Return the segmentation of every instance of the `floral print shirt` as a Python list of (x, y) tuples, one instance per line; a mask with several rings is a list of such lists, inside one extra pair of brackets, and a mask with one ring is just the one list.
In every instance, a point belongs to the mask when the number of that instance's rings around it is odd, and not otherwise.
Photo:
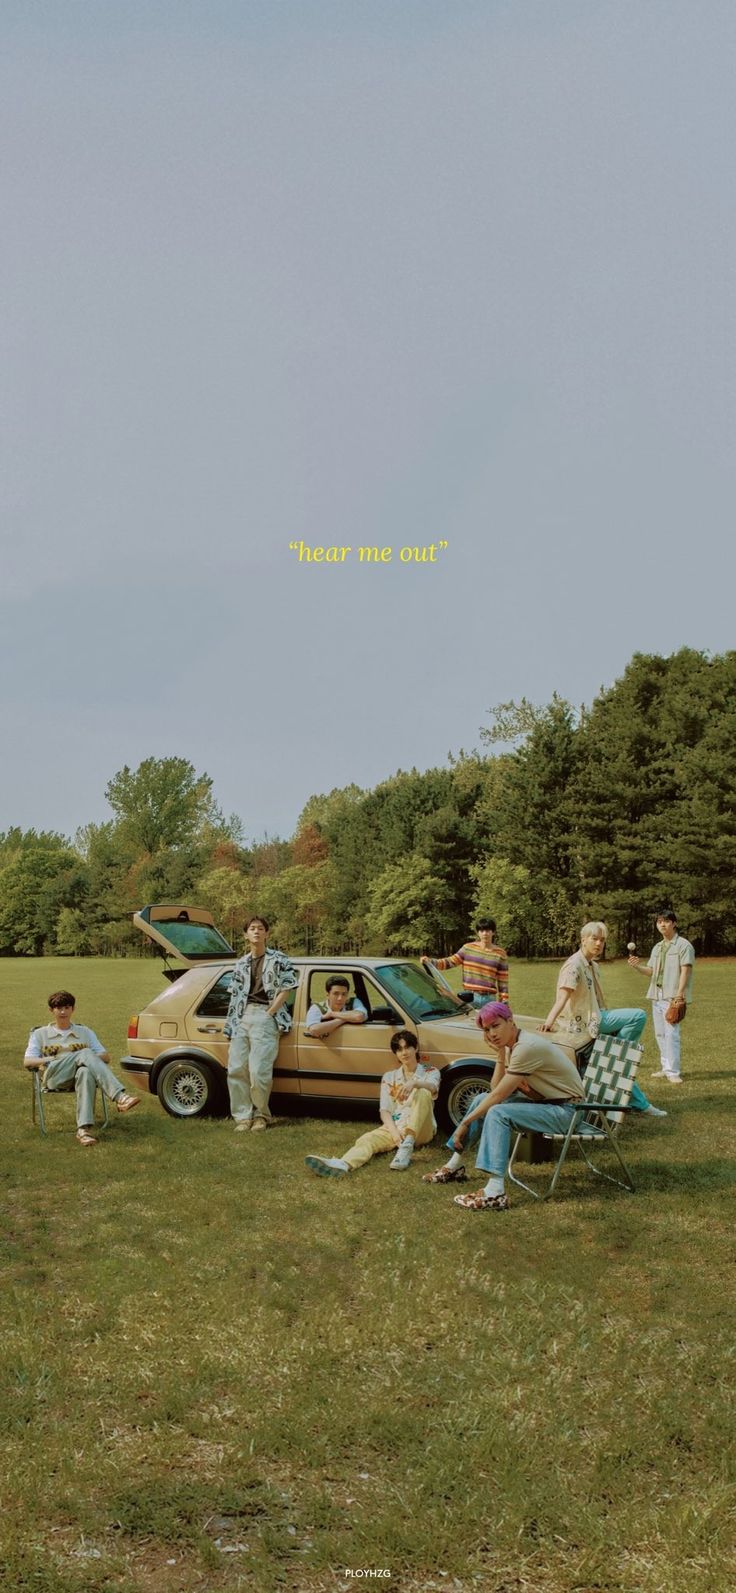
[[(249, 951), (235, 963), (230, 990), (230, 999), (224, 1033), (228, 1039), (242, 1030), (251, 984), (252, 956)], [(281, 991), (294, 989), (299, 983), (299, 974), (290, 960), (282, 951), (266, 946), (263, 963), (263, 987), (271, 1001)], [(291, 1028), (291, 1015), (284, 1003), (275, 1014), (275, 1021), (281, 1033), (288, 1033)]]

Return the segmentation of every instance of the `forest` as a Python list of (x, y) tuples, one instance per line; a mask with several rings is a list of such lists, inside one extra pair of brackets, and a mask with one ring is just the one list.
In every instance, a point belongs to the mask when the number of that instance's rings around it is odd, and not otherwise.
[(736, 952), (736, 652), (716, 655), (684, 648), (667, 657), (636, 652), (621, 677), (586, 706), (576, 706), (556, 695), (543, 707), (522, 700), (479, 709), (479, 750), (449, 757), (443, 767), (397, 772), (370, 791), (353, 785), (308, 797), (291, 838), (247, 839), (240, 818), (223, 815), (209, 780), (184, 757), (150, 758), (115, 773), (104, 790), (111, 818), (83, 826), (74, 837), (13, 827), (0, 834), (0, 955), (134, 955), (144, 950), (130, 915), (146, 902), (191, 902), (210, 908), (220, 928), (240, 950), (245, 914), (257, 911), (271, 921), (269, 940), (294, 953), (443, 953), (461, 943), (482, 911), (497, 919), (499, 938), (513, 956), (559, 956), (575, 944), (579, 924), (594, 917), (608, 922), (610, 951), (622, 951), (629, 940), (648, 950), (657, 908), (675, 907), (681, 928), (702, 955)]

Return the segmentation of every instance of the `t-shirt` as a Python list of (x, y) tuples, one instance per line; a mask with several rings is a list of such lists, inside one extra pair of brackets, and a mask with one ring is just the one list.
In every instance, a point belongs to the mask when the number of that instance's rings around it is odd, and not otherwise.
[(68, 1029), (60, 1029), (54, 1022), (33, 1029), (30, 1035), (25, 1057), (48, 1061), (62, 1054), (89, 1048), (98, 1055), (102, 1055), (105, 1049), (94, 1032), (83, 1025), (72, 1023)]
[(270, 1006), (270, 999), (264, 988), (263, 979), (263, 972), (265, 953), (258, 956), (252, 956), (251, 969), (251, 982), (248, 1000), (250, 1005), (257, 1005)]
[(598, 993), (603, 996), (597, 972), (580, 949), (566, 961), (560, 972), (557, 983), (558, 996), (563, 989), (571, 991), (567, 1004), (558, 1017), (554, 1031), (575, 1035), (586, 1033), (593, 1039), (597, 1036), (602, 1006)]
[[(308, 1010), (305, 1022), (305, 1028), (309, 1028), (322, 1022), (325, 1018), (341, 1016), (339, 1013), (332, 1013), (329, 1009), (327, 1001), (322, 1003), (313, 1003)], [(367, 1011), (364, 1005), (356, 996), (350, 998), (342, 1010), (361, 1013), (367, 1017)]]
[(576, 1066), (553, 1041), (544, 1035), (520, 1029), (518, 1039), (510, 1053), (506, 1071), (518, 1081), (518, 1088), (532, 1100), (549, 1101), (580, 1100), (585, 1098), (585, 1092)]
[(677, 994), (681, 969), (686, 966), (689, 971), (684, 993), (686, 1003), (690, 1002), (695, 955), (693, 945), (682, 936), (676, 935), (669, 943), (663, 939), (654, 947), (648, 961), (648, 966), (652, 972), (652, 978), (647, 990), (647, 997), (654, 999), (672, 1000)]

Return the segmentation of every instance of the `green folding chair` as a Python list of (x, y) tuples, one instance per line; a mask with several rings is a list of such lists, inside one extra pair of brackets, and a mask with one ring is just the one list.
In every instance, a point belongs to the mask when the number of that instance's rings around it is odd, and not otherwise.
[[(538, 1199), (547, 1200), (555, 1193), (561, 1171), (571, 1146), (575, 1147), (593, 1173), (631, 1192), (635, 1186), (629, 1169), (623, 1159), (617, 1140), (617, 1131), (631, 1107), (628, 1102), (644, 1048), (609, 1036), (599, 1036), (596, 1040), (582, 1080), (586, 1099), (574, 1103), (569, 1128), (565, 1134), (544, 1134), (543, 1139), (561, 1145), (549, 1187), (543, 1193), (533, 1188), (514, 1173), (514, 1165), (523, 1132), (517, 1134), (509, 1161), (508, 1176), (516, 1184)], [(611, 1148), (624, 1176), (624, 1181), (596, 1165), (588, 1152), (595, 1145)]]

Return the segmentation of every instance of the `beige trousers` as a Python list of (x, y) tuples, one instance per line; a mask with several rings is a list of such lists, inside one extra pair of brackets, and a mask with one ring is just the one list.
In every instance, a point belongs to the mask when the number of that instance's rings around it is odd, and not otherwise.
[[(417, 1145), (429, 1143), (434, 1136), (433, 1101), (429, 1091), (425, 1089), (418, 1089), (413, 1092), (406, 1109), (396, 1125), (403, 1136), (413, 1135)], [(350, 1168), (354, 1170), (364, 1165), (376, 1154), (396, 1149), (394, 1138), (382, 1123), (379, 1127), (362, 1135), (346, 1153), (343, 1158)]]

